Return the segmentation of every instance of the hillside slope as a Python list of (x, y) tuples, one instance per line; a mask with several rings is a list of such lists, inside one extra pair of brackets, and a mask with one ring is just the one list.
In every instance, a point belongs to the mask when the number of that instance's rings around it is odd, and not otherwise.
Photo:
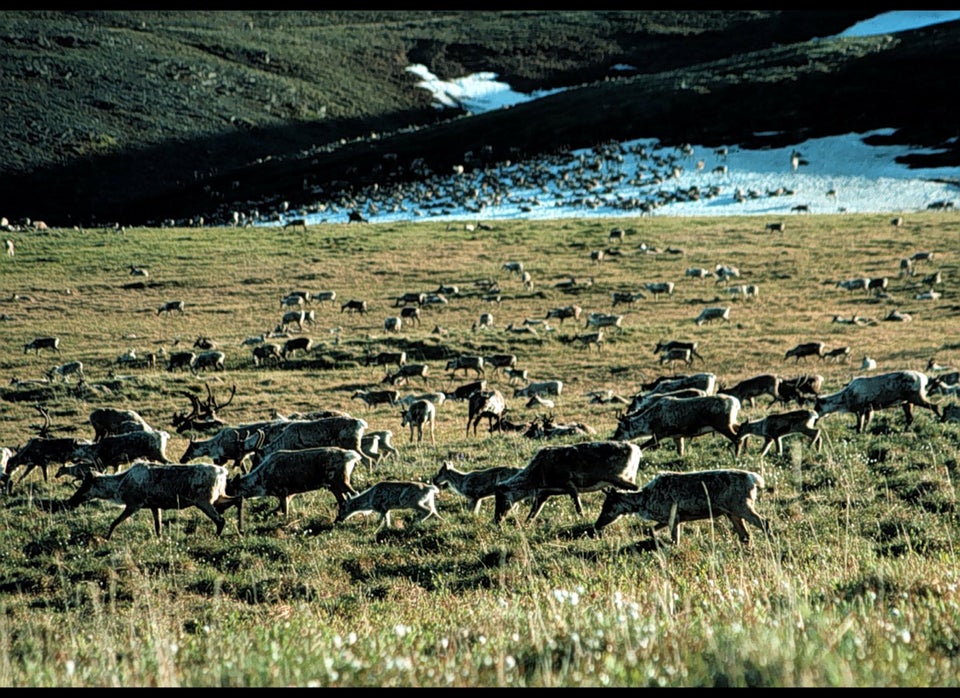
[[(875, 11), (558, 12), (554, 11), (236, 12), (6, 12), (0, 34), (0, 84), (11, 99), (0, 115), (7, 151), (0, 169), (0, 213), (13, 220), (29, 217), (57, 225), (141, 224), (203, 216), (209, 222), (226, 220), (231, 210), (269, 207), (284, 199), (296, 204), (358, 190), (370, 183), (416, 177), (409, 164), (419, 157), (436, 172), (462, 161), (465, 151), (486, 152), (492, 158), (521, 157), (616, 139), (656, 137), (667, 142), (748, 143), (758, 131), (785, 131), (784, 139), (893, 126), (906, 141), (936, 145), (955, 136), (948, 76), (957, 74), (958, 29), (949, 24), (890, 37), (824, 42), (809, 39), (833, 34)], [(452, 110), (438, 111), (406, 68), (417, 62), (444, 78), (489, 70), (519, 90), (569, 87), (561, 94), (508, 110), (464, 118)], [(610, 79), (613, 65), (633, 65), (635, 74)]]

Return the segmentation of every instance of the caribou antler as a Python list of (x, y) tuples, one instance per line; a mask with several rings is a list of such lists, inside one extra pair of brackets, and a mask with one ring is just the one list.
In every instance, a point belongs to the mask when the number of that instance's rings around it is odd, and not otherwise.
[(199, 400), (194, 393), (181, 393), (190, 399), (192, 406), (191, 410), (188, 415), (183, 412), (179, 412), (173, 415), (172, 421), (172, 425), (177, 428), (177, 432), (180, 433), (194, 428), (194, 424), (199, 416), (201, 407)]
[(51, 419), (47, 410), (40, 404), (36, 404), (34, 407), (44, 419), (43, 424), (38, 426), (34, 425), (38, 432), (38, 436), (42, 438), (48, 438), (51, 428)]
[(236, 392), (236, 386), (233, 387), (230, 398), (224, 405), (218, 405), (208, 384), (207, 391), (208, 395), (206, 403), (202, 403), (198, 397), (192, 393), (182, 393), (190, 399), (192, 407), (189, 414), (178, 413), (173, 416), (173, 423), (179, 434), (189, 430), (201, 431), (218, 430), (226, 424), (217, 416), (217, 410), (227, 407), (232, 401)]
[(229, 406), (232, 402), (236, 393), (236, 384), (232, 385), (230, 396), (226, 403), (222, 404), (217, 403), (209, 383), (205, 383), (208, 395), (207, 404), (207, 413), (212, 416), (217, 412)]

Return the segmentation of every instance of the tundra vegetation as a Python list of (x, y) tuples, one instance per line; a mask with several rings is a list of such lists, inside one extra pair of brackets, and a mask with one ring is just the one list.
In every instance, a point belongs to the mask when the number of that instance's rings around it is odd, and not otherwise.
[[(77, 481), (33, 472), (2, 498), (0, 550), (0, 685), (20, 687), (143, 686), (955, 686), (960, 675), (960, 531), (956, 486), (960, 479), (960, 425), (919, 409), (908, 427), (899, 408), (879, 410), (862, 434), (841, 416), (820, 420), (821, 450), (798, 438), (785, 438), (783, 455), (754, 448), (736, 458), (728, 440), (713, 433), (698, 438), (682, 457), (671, 447), (643, 451), (635, 482), (642, 487), (659, 472), (741, 468), (763, 476), (757, 506), (772, 531), (743, 547), (723, 517), (684, 523), (682, 546), (647, 535), (654, 522), (632, 517), (591, 535), (606, 493), (584, 492), (580, 516), (565, 496), (551, 496), (534, 522), (524, 522), (527, 505), (496, 527), (490, 505), (474, 515), (458, 493), (445, 488), (435, 496), (439, 517), (414, 525), (417, 512), (398, 510), (389, 529), (370, 516), (335, 525), (337, 503), (328, 491), (303, 492), (288, 518), (272, 516), (277, 501), (267, 497), (244, 501), (244, 534), (228, 514), (221, 536), (198, 508), (164, 510), (161, 537), (147, 515), (130, 518), (108, 541), (104, 535), (121, 510), (105, 500), (67, 508)], [(37, 403), (51, 415), (47, 437), (93, 439), (90, 412), (103, 407), (135, 410), (151, 427), (171, 432), (167, 452), (174, 459), (204, 434), (170, 428), (185, 395), (236, 385), (236, 397), (217, 415), (228, 424), (253, 423), (281, 415), (339, 409), (365, 419), (370, 431), (401, 428), (397, 405), (365, 405), (352, 397), (359, 390), (380, 390), (384, 367), (367, 365), (366, 356), (381, 351), (405, 351), (409, 362), (430, 365), (435, 390), (454, 391), (445, 363), (457, 355), (515, 354), (532, 381), (562, 379), (565, 391), (554, 399), (558, 420), (591, 424), (597, 432), (553, 439), (549, 445), (611, 439), (624, 404), (591, 401), (589, 394), (603, 390), (631, 398), (658, 376), (688, 369), (662, 367), (651, 349), (665, 337), (696, 342), (705, 360), (696, 364), (726, 386), (768, 372), (792, 379), (816, 367), (826, 395), (843, 387), (857, 372), (850, 364), (785, 360), (785, 351), (812, 337), (874, 357), (889, 370), (960, 366), (957, 251), (944, 245), (960, 236), (960, 218), (952, 211), (906, 213), (902, 234), (891, 235), (888, 215), (795, 216), (789, 235), (771, 240), (753, 218), (677, 219), (656, 216), (624, 220), (623, 257), (597, 268), (581, 250), (607, 245), (610, 225), (602, 220), (500, 221), (483, 234), (448, 229), (445, 223), (318, 225), (305, 230), (142, 228), (119, 235), (112, 231), (51, 229), (18, 239), (16, 264), (4, 267), (4, 284), (44, 301), (13, 313), (2, 336), (0, 445), (12, 449), (36, 435)], [(464, 471), (525, 466), (547, 442), (513, 432), (464, 434), (469, 402), (448, 400), (436, 410), (436, 442), (408, 443), (372, 469), (355, 469), (351, 485), (360, 492), (383, 480), (429, 482), (445, 460)], [(569, 296), (545, 282), (534, 296), (500, 268), (511, 259), (524, 259), (543, 279), (594, 276), (575, 301), (588, 313), (609, 310), (611, 293), (645, 277), (675, 281), (674, 295), (624, 305), (624, 331), (607, 337), (604, 353), (583, 351), (543, 332), (536, 338), (510, 334), (503, 327), (569, 304)], [(293, 287), (336, 289), (338, 298), (368, 298), (368, 314), (318, 307), (312, 350), (292, 363), (254, 367), (242, 339), (276, 326), (277, 299)], [(501, 279), (500, 325), (478, 334), (469, 328), (488, 306), (480, 294), (463, 294), (444, 305), (423, 307), (424, 325), (388, 337), (382, 323), (397, 295), (444, 280), (465, 289), (484, 276)], [(117, 338), (134, 336), (145, 351), (201, 335), (216, 336), (226, 356), (224, 372), (168, 372), (164, 363), (116, 372)], [(718, 288), (684, 276), (686, 267), (713, 268), (720, 260), (736, 262), (746, 283), (763, 284), (764, 302), (736, 307), (735, 321), (697, 326), (690, 318), (717, 301)], [(62, 361), (83, 360), (85, 383), (33, 383), (50, 365), (22, 348), (39, 328), (62, 338)], [(896, 276), (900, 258), (935, 249), (943, 298), (914, 302), (918, 279)], [(889, 278), (889, 300), (838, 290), (831, 281), (860, 272)], [(538, 418), (501, 375), (486, 380), (506, 396), (509, 420), (526, 423)], [(172, 288), (190, 289), (190, 312), (172, 322), (154, 312)], [(913, 323), (833, 324), (836, 315), (882, 316), (893, 306), (913, 315)], [(126, 288), (128, 260), (136, 258), (169, 286)], [(795, 408), (759, 400), (740, 409), (740, 422)], [(682, 256), (639, 253), (641, 245), (686, 249)], [(940, 406), (957, 402), (954, 396), (932, 395)]]

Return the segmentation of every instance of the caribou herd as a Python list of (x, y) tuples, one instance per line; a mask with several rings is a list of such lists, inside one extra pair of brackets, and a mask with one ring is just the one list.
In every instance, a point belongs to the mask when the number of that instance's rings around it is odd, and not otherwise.
[[(936, 404), (932, 397), (957, 395), (958, 375), (930, 362), (927, 372), (907, 369), (854, 377), (833, 392), (824, 393), (824, 379), (813, 367), (794, 378), (772, 371), (725, 384), (709, 371), (693, 372), (694, 361), (710, 362), (705, 342), (659, 339), (652, 350), (660, 366), (682, 363), (691, 373), (659, 376), (616, 402), (616, 425), (605, 434), (583, 423), (558, 423), (552, 410), (572, 399), (569, 377), (531, 379), (517, 352), (492, 350), (485, 341), (476, 353), (448, 353), (438, 364), (405, 350), (369, 350), (357, 365), (385, 370), (383, 378), (353, 391), (365, 414), (388, 410), (400, 429), (409, 428), (408, 449), (432, 449), (443, 465), (421, 481), (384, 479), (359, 492), (351, 482), (356, 464), (365, 463), (369, 475), (383, 470), (385, 456), (399, 456), (389, 429), (370, 431), (368, 420), (335, 411), (233, 424), (224, 423), (209, 386), (206, 406), (191, 394), (192, 414), (173, 417), (178, 431), (214, 431), (205, 438), (192, 438), (180, 457), (167, 456), (170, 434), (129, 409), (96, 407), (89, 415), (92, 438), (50, 436), (49, 414), (40, 434), (17, 448), (2, 447), (0, 484), (9, 496), (36, 467), (48, 481), (50, 465), (60, 466), (55, 475), (80, 482), (64, 506), (69, 509), (98, 498), (124, 505), (105, 533), (108, 540), (118, 525), (142, 508), (151, 509), (156, 535), (162, 535), (161, 510), (196, 507), (214, 522), (217, 536), (223, 532), (227, 510), (237, 508), (237, 532), (243, 534), (243, 500), (271, 496), (279, 501), (276, 512), (286, 519), (294, 494), (328, 489), (337, 507), (336, 526), (360, 514), (379, 514), (381, 527), (391, 527), (391, 511), (414, 510), (417, 525), (431, 517), (441, 520), (435, 498), (447, 487), (463, 497), (468, 510), (477, 516), (485, 499), (495, 499), (493, 522), (500, 525), (518, 502), (529, 501), (528, 523), (537, 517), (551, 496), (569, 496), (578, 515), (584, 515), (580, 494), (604, 491), (604, 500), (592, 533), (599, 535), (619, 518), (630, 513), (669, 531), (672, 543), (679, 543), (681, 522), (726, 516), (742, 544), (751, 541), (744, 521), (771, 537), (771, 525), (755, 508), (765, 481), (759, 473), (732, 467), (656, 474), (639, 483), (643, 454), (673, 440), (679, 460), (685, 459), (688, 441), (715, 433), (727, 442), (733, 465), (745, 455), (750, 437), (762, 439), (761, 460), (772, 451), (783, 457), (785, 436), (802, 435), (810, 448), (823, 449), (822, 420), (835, 413), (854, 415), (856, 433), (867, 430), (876, 411), (901, 407), (908, 428), (918, 406), (942, 421), (960, 421), (960, 406)], [(292, 370), (296, 356), (308, 360), (317, 344), (303, 332), (319, 322), (309, 303), (334, 302), (337, 292), (290, 291), (280, 298), (281, 317), (274, 331), (244, 340), (255, 370)], [(436, 426), (439, 415), (466, 401), (465, 438), (565, 439), (571, 443), (542, 445), (524, 467), (501, 465), (465, 470), (440, 455)], [(547, 319), (597, 331), (557, 335), (557, 339), (587, 350), (630, 335), (624, 314), (585, 310), (580, 302), (553, 306), (537, 319), (505, 326), (543, 341), (534, 326), (553, 333)], [(436, 292), (418, 291), (391, 296), (382, 329), (389, 337), (416, 326), (439, 296), (444, 306), (467, 295), (457, 286), (441, 283)], [(229, 356), (207, 337), (191, 351), (170, 352), (166, 371), (227, 373)], [(819, 339), (779, 350), (786, 368), (847, 359), (851, 347), (829, 348)], [(642, 291), (612, 291), (612, 305), (633, 306), (650, 295), (657, 305), (668, 303), (678, 287), (672, 280), (641, 283)], [(85, 381), (82, 362), (56, 364), (46, 373), (48, 382)], [(741, 276), (738, 268), (717, 264), (715, 269), (687, 268), (685, 276), (701, 280), (713, 276), (719, 284)], [(45, 335), (23, 344), (23, 354), (64, 353), (58, 337)], [(698, 327), (712, 322), (730, 323), (733, 307), (707, 305), (692, 321)], [(836, 288), (883, 293), (889, 284), (859, 277), (836, 282)], [(532, 290), (531, 268), (516, 260), (502, 263), (501, 271), (522, 278), (523, 289)], [(502, 289), (494, 280), (474, 284), (485, 300), (501, 303)], [(375, 309), (367, 300), (350, 299), (339, 310), (363, 316)], [(184, 301), (169, 301), (155, 310), (157, 315), (184, 314)], [(757, 286), (748, 284), (727, 289), (736, 297), (757, 299)], [(517, 423), (514, 418), (521, 407), (551, 411)], [(491, 313), (483, 313), (471, 332), (495, 328)], [(567, 294), (594, 284), (560, 282), (554, 286)], [(755, 410), (760, 397), (767, 415), (744, 419), (742, 410)], [(424, 392), (400, 394), (415, 379)], [(610, 240), (624, 245), (623, 230), (610, 232)], [(509, 387), (513, 406), (492, 380)], [(476, 380), (453, 387), (457, 375)], [(478, 435), (478, 425), (486, 419), (486, 431)]]

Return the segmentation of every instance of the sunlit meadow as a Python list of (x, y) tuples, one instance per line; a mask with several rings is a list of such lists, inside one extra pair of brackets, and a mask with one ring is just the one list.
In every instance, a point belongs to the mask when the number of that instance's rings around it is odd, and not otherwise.
[[(271, 497), (248, 502), (242, 536), (231, 513), (222, 537), (198, 509), (164, 511), (163, 535), (156, 537), (149, 511), (140, 511), (104, 538), (119, 508), (101, 500), (65, 509), (76, 482), (36, 468), (6, 496), (0, 515), (0, 684), (11, 687), (90, 686), (667, 686), (957, 686), (960, 673), (956, 491), (960, 428), (920, 409), (908, 428), (899, 409), (880, 411), (864, 434), (855, 433), (851, 414), (824, 416), (822, 451), (793, 435), (761, 459), (757, 440), (739, 460), (717, 434), (693, 439), (680, 458), (672, 442), (644, 452), (638, 483), (660, 471), (739, 467), (761, 473), (767, 485), (757, 504), (775, 534), (741, 546), (726, 520), (685, 523), (679, 545), (635, 517), (617, 520), (600, 538), (591, 534), (604, 494), (585, 493), (582, 518), (564, 496), (551, 499), (532, 522), (523, 502), (497, 527), (489, 500), (475, 517), (458, 494), (444, 488), (436, 499), (441, 517), (416, 525), (411, 511), (396, 512), (389, 531), (373, 515), (335, 524), (336, 502), (327, 490), (296, 495), (284, 521)], [(824, 375), (826, 393), (843, 387), (869, 355), (881, 371), (960, 365), (957, 246), (960, 224), (952, 211), (909, 214), (898, 228), (884, 215), (790, 216), (784, 233), (770, 233), (765, 217), (637, 218), (617, 223), (628, 231), (622, 244), (611, 243), (607, 220), (503, 221), (484, 231), (458, 223), (324, 224), (303, 230), (213, 228), (56, 230), (16, 235), (16, 255), (0, 260), (2, 402), (0, 444), (14, 449), (39, 432), (48, 413), (50, 435), (93, 438), (88, 414), (97, 405), (135, 409), (153, 426), (171, 432), (167, 455), (178, 462), (194, 432), (177, 433), (172, 419), (210, 391), (223, 406), (218, 417), (231, 424), (321, 409), (347, 410), (376, 429), (391, 429), (400, 455), (353, 473), (356, 490), (383, 479), (431, 480), (445, 459), (465, 470), (526, 463), (546, 443), (517, 434), (465, 433), (467, 404), (447, 401), (438, 408), (436, 443), (411, 441), (396, 406), (366, 407), (353, 393), (384, 386), (385, 369), (366, 362), (375, 352), (401, 349), (430, 367), (427, 384), (397, 385), (399, 391), (449, 390), (473, 378), (449, 377), (445, 361), (461, 354), (515, 353), (532, 380), (561, 379), (565, 385), (552, 412), (557, 421), (583, 421), (608, 440), (624, 404), (592, 402), (588, 394), (602, 389), (629, 398), (659, 375), (707, 370), (724, 386), (761, 373)], [(310, 304), (317, 321), (304, 327), (315, 348), (276, 367), (255, 367), (245, 338), (272, 331), (282, 315), (279, 299), (294, 290), (336, 290), (334, 304)], [(119, 365), (119, 355), (188, 349), (200, 335), (212, 338), (227, 355), (225, 371), (198, 374)], [(459, 286), (447, 304), (423, 307), (422, 322), (388, 334), (383, 326), (405, 291), (436, 291), (441, 284)], [(608, 332), (602, 351), (562, 341), (581, 332), (588, 312), (623, 313), (623, 333)], [(738, 266), (741, 282), (760, 286), (758, 299), (736, 300), (722, 283), (685, 277), (687, 267)], [(654, 346), (666, 338), (696, 340), (705, 359), (691, 367), (660, 365)], [(786, 350), (806, 340), (851, 347), (849, 362), (785, 359)], [(569, 303), (582, 306), (583, 316), (527, 335), (508, 331)], [(513, 421), (531, 421), (547, 411), (527, 407), (504, 376), (486, 376), (505, 395)], [(611, 307), (612, 291), (637, 291), (656, 281), (674, 281), (674, 294)], [(836, 281), (856, 276), (889, 277), (886, 297), (837, 288)], [(38, 383), (52, 366), (82, 360), (85, 384)], [(898, 277), (899, 261), (921, 250), (936, 253), (913, 277)], [(46, 334), (60, 337), (62, 354), (24, 352), (24, 343)], [(712, 305), (730, 306), (730, 322), (696, 325), (693, 318)], [(917, 300), (924, 275), (941, 270), (938, 300)], [(741, 411), (742, 420), (785, 409), (762, 398)], [(532, 289), (502, 267), (521, 260), (532, 275)], [(368, 315), (340, 312), (348, 299), (367, 300)], [(184, 300), (184, 315), (156, 313), (163, 302)], [(494, 299), (475, 282), (486, 278), (500, 283)], [(472, 330), (482, 312), (494, 315), (493, 328)], [(912, 322), (884, 322), (892, 309), (912, 315)], [(832, 322), (855, 315), (877, 321), (861, 325)], [(617, 248), (598, 265), (589, 253)], [(149, 277), (130, 276), (131, 264), (149, 269)]]

